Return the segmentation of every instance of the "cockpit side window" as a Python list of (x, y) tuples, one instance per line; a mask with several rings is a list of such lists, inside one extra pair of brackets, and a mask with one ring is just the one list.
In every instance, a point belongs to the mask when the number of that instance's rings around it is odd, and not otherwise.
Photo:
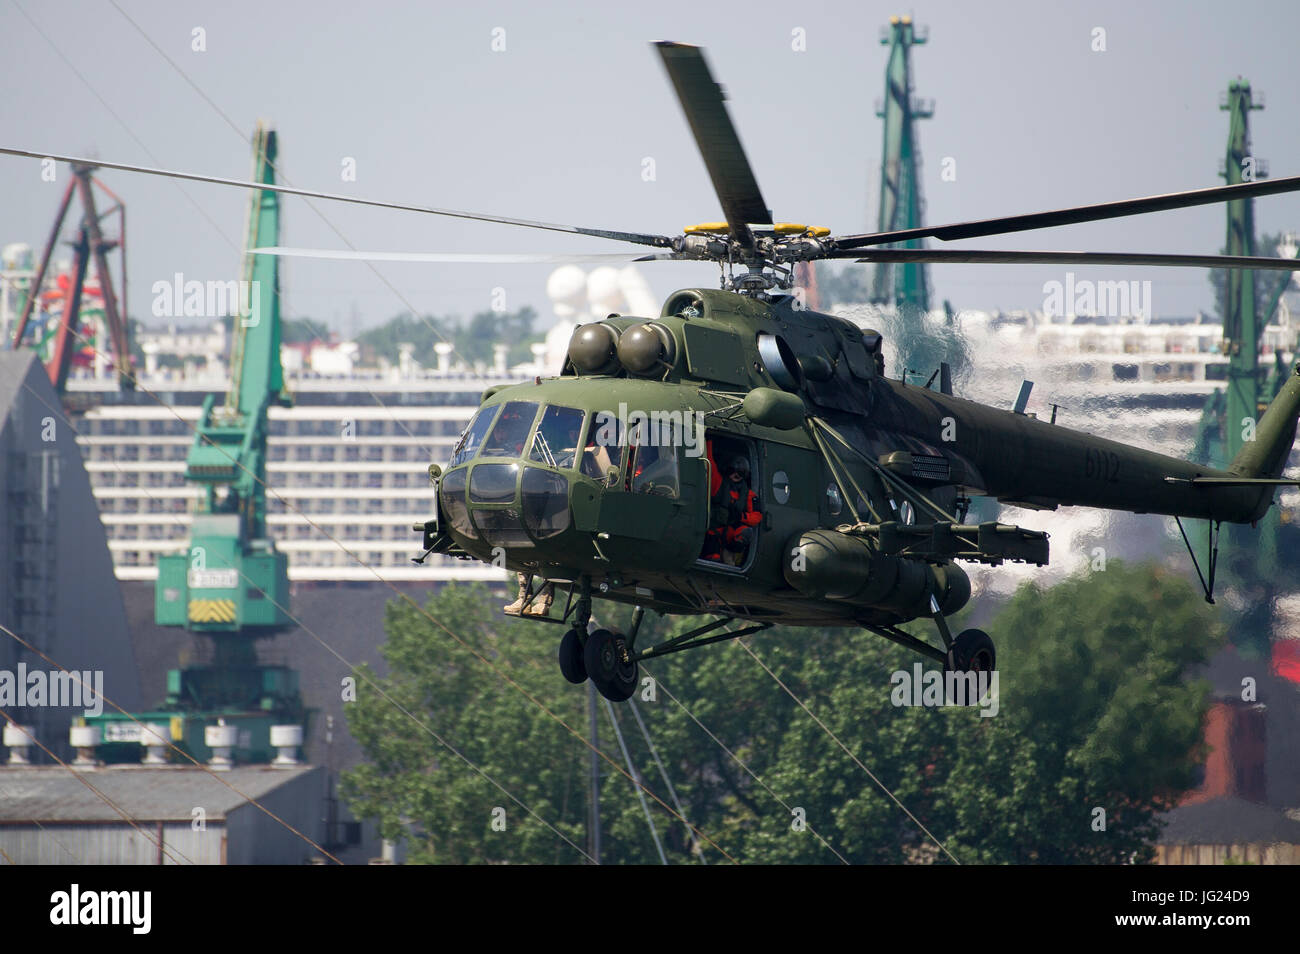
[(539, 405), (534, 402), (513, 401), (505, 403), (500, 416), (488, 437), (483, 443), (481, 457), (519, 457), (523, 455), (524, 447)]
[(622, 422), (614, 415), (608, 412), (598, 412), (592, 416), (585, 442), (580, 469), (585, 476), (598, 480), (604, 480), (612, 468), (621, 467), (623, 451)]
[(472, 458), (477, 450), (494, 419), (499, 408), (494, 406), (479, 409), (470, 422), (457, 445), (448, 466), (454, 467)]
[(654, 436), (643, 422), (629, 428), (628, 440), (630, 477), (628, 487), (632, 491), (676, 498), (680, 493), (676, 435), (667, 427), (661, 429), (658, 443), (650, 443)]
[(574, 466), (579, 451), (584, 415), (582, 410), (553, 405), (547, 407), (543, 414), (532, 443), (529, 459), (555, 468), (568, 469)]

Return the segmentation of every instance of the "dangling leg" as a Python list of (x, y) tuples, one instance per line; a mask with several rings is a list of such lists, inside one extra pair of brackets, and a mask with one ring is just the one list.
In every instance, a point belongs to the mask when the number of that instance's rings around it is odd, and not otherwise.
[(529, 603), (522, 608), (523, 615), (530, 616), (548, 616), (553, 600), (554, 584), (548, 581), (543, 584), (539, 591)]
[(509, 615), (520, 615), (526, 603), (529, 580), (529, 575), (522, 573), (518, 573), (518, 596), (516, 600), (503, 608), (503, 612)]

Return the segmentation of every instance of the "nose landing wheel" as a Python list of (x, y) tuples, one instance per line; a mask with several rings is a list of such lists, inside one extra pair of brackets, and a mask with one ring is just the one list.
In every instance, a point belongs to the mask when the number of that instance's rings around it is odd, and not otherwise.
[(566, 680), (574, 684), (582, 684), (587, 680), (588, 674), (584, 660), (584, 649), (578, 632), (574, 629), (568, 629), (561, 640), (558, 651), (558, 660), (561, 671)]

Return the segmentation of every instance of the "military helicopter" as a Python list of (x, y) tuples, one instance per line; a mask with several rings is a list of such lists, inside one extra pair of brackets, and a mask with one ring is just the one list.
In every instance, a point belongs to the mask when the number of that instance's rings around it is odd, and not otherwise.
[[(638, 662), (751, 634), (774, 625), (858, 627), (893, 641), (960, 674), (996, 668), (994, 641), (977, 628), (952, 635), (946, 619), (970, 601), (970, 580), (958, 562), (1047, 564), (1050, 546), (1045, 533), (995, 521), (965, 522), (973, 495), (1034, 509), (1080, 506), (1210, 520), (1207, 598), (1211, 596), (1221, 523), (1252, 523), (1266, 514), (1277, 486), (1300, 484), (1282, 476), (1300, 415), (1300, 367), (1291, 375), (1256, 427), (1256, 440), (1220, 471), (954, 396), (947, 368), (937, 369), (938, 389), (885, 376), (881, 334), (806, 308), (793, 289), (795, 264), (828, 258), (868, 263), (1102, 264), (1296, 270), (1295, 260), (1242, 256), (879, 248), (915, 238), (968, 239), (1300, 191), (1300, 176), (956, 224), (834, 237), (827, 228), (774, 222), (700, 48), (665, 41), (656, 45), (721, 203), (724, 221), (691, 226), (676, 236), (593, 229), (353, 197), (95, 160), (98, 166), (590, 236), (648, 247), (656, 251), (575, 256), (391, 253), (274, 248), (260, 252), (330, 258), (450, 262), (697, 261), (720, 265), (721, 288), (688, 288), (669, 295), (658, 316), (612, 316), (576, 328), (559, 376), (488, 389), (445, 466), (428, 467), (437, 489), (437, 514), (418, 525), (424, 558), (434, 552), (506, 566), (521, 575), (520, 614), (564, 627), (557, 656), (569, 682), (591, 681), (606, 698), (626, 701), (638, 685)], [(646, 610), (714, 618), (656, 646), (636, 642)], [(597, 598), (636, 607), (626, 634), (589, 626)], [(899, 627), (921, 617), (935, 622), (939, 646)], [(552, 594), (561, 588), (567, 596), (557, 619), (548, 615)], [(5, 153), (43, 159), (51, 154), (0, 148)]]

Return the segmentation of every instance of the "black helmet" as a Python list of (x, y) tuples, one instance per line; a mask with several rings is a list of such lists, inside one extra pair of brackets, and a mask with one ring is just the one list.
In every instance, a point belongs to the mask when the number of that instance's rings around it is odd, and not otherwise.
[(744, 456), (738, 456), (731, 461), (728, 473), (739, 473), (747, 479), (750, 475), (750, 464), (748, 458)]

